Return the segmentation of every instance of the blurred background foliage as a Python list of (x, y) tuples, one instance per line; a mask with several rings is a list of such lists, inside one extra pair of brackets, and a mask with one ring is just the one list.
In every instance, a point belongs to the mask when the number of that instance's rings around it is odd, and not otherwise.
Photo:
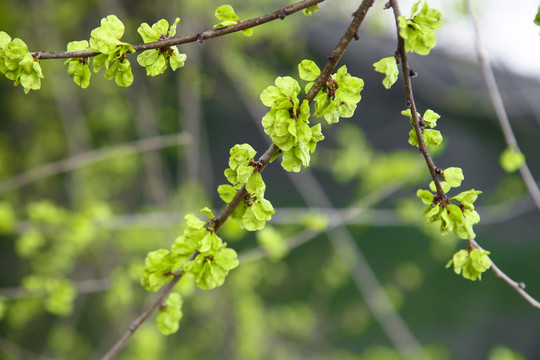
[[(0, 358), (5, 359), (80, 359), (100, 357), (154, 297), (138, 285), (146, 252), (169, 245), (182, 230), (184, 214), (208, 206), (218, 210), (223, 206), (214, 189), (224, 182), (230, 146), (247, 141), (262, 155), (268, 144), (259, 122), (265, 111), (257, 97), (278, 76), (296, 76), (296, 64), (308, 57), (322, 66), (349, 23), (356, 1), (329, 1), (311, 18), (298, 14), (256, 28), (252, 38), (236, 34), (180, 47), (188, 56), (185, 68), (149, 79), (133, 60), (135, 80), (130, 88), (119, 88), (99, 74), (93, 74), (89, 89), (81, 90), (69, 79), (62, 61), (41, 61), (45, 76), (41, 90), (28, 95), (5, 79), (0, 82)], [(346, 229), (367, 260), (387, 295), (430, 359), (515, 359), (540, 357), (540, 346), (535, 336), (540, 330), (537, 312), (489, 271), (478, 284), (466, 281), (443, 267), (455, 250), (467, 244), (424, 224), (420, 213), (424, 205), (414, 195), (418, 187), (426, 188), (430, 176), (419, 154), (407, 144), (409, 121), (400, 115), (405, 103), (400, 82), (387, 92), (381, 84), (382, 77), (373, 71), (372, 63), (395, 52), (395, 42), (384, 29), (383, 2), (377, 0), (359, 37), (342, 60), (351, 74), (363, 78), (366, 84), (355, 117), (328, 129), (323, 123), (326, 140), (320, 144), (310, 169), (290, 175), (274, 164), (264, 172), (268, 196), (278, 211), (266, 228), (257, 234), (247, 233), (230, 219), (222, 230), (222, 237), (240, 254), (240, 263), (221, 288), (206, 292), (192, 288), (186, 280), (177, 285), (185, 299), (179, 333), (164, 337), (149, 320), (136, 333), (120, 359), (401, 359), (363, 299), (372, 295), (360, 292), (334, 243), (337, 233), (324, 233), (326, 226), (347, 217)], [(421, 75), (414, 82), (419, 110), (430, 108), (442, 115), (439, 126), (447, 143), (435, 160), (440, 167), (459, 166), (465, 171), (464, 187), (484, 190), (479, 202), (482, 221), (476, 228), (478, 242), (491, 251), (493, 260), (512, 277), (528, 284), (532, 295), (540, 296), (538, 260), (540, 255), (538, 215), (519, 176), (504, 174), (496, 160), (505, 147), (477, 65), (438, 50), (427, 57), (410, 56), (413, 68)], [(115, 14), (126, 24), (125, 42), (141, 43), (136, 30), (140, 23), (180, 17), (177, 36), (201, 32), (216, 23), (212, 12), (221, 4), (209, 0), (109, 1), (7, 0), (0, 2), (0, 29), (25, 40), (31, 50), (63, 51), (68, 41), (86, 39), (104, 15)], [(539, 95), (539, 82), (501, 69), (496, 73), (516, 134), (534, 174), (540, 174), (537, 140), (540, 133), (539, 104), (525, 100)], [(289, 5), (285, 0), (229, 1), (243, 20)], [(100, 150), (96, 156), (80, 160), (81, 155)], [(461, 16), (459, 7), (449, 18)], [(140, 139), (152, 139), (145, 148)]]

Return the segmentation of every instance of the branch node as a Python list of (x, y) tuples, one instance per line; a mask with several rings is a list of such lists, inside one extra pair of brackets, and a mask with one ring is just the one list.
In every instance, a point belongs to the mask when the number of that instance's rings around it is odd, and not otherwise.
[(195, 41), (199, 44), (201, 44), (203, 42), (204, 38), (203, 33), (199, 33), (198, 35), (197, 33), (197, 41)]
[(386, 10), (392, 7), (391, 3), (389, 0), (384, 6), (384, 10)]
[(287, 15), (286, 11), (283, 9), (281, 9), (278, 16), (280, 20), (284, 20)]
[(355, 33), (354, 36), (353, 36), (356, 41), (360, 40), (359, 39), (359, 34), (357, 33)]
[(410, 100), (408, 98), (406, 102), (406, 107), (409, 108), (411, 108), (412, 104)]
[(413, 78), (418, 76), (418, 73), (412, 69), (409, 69), (409, 75), (412, 79)]
[(525, 289), (526, 288), (526, 284), (523, 282), (518, 282), (518, 285), (521, 289)]
[(396, 62), (399, 66), (400, 63), (401, 55), (399, 50), (396, 50), (393, 55), (396, 60)]

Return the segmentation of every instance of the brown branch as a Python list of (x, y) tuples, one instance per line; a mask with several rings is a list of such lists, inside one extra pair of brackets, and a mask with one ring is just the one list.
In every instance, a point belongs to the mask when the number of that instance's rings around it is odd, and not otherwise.
[[(325, 84), (353, 38), (357, 37), (358, 30), (363, 21), (368, 10), (372, 5), (374, 0), (363, 0), (358, 9), (353, 15), (354, 17), (346, 31), (335, 48), (332, 52), (320, 75), (315, 81), (313, 86), (305, 97), (311, 103), (315, 96)], [(222, 213), (212, 221), (216, 224), (214, 228), (217, 232), (243, 198), (248, 194), (244, 185)], [(280, 149), (273, 143), (259, 159), (259, 167), (258, 171), (262, 172), (270, 160)]]
[[(517, 282), (512, 279), (507, 275), (499, 268), (495, 264), (490, 258), (491, 265), (491, 269), (495, 275), (500, 278), (505, 282), (517, 292), (528, 302), (535, 308), (540, 309), (540, 302), (534, 298), (530, 295), (524, 290), (526, 286), (523, 282)], [(485, 250), (473, 239), (469, 239), (468, 241), (471, 246), (481, 250)]]
[[(162, 305), (165, 299), (183, 276), (182, 267), (175, 272), (172, 280), (165, 286), (161, 290), (159, 294), (143, 313), (133, 321), (128, 329), (124, 334), (102, 358), (102, 360), (111, 360), (115, 358), (125, 346), (131, 337), (144, 321), (152, 314), (154, 310)], [(195, 251), (187, 261), (192, 261), (200, 252)]]
[[(201, 43), (205, 40), (252, 28), (277, 19), (284, 19), (286, 16), (322, 2), (326, 0), (304, 0), (262, 16), (243, 21), (237, 24), (223, 28), (211, 29), (203, 32), (182, 37), (175, 37), (154, 42), (133, 45), (135, 52), (153, 49), (164, 48), (194, 42)], [(57, 59), (80, 58), (88, 58), (101, 54), (90, 50), (81, 50), (83, 51), (43, 52), (33, 52), (32, 56), (37, 59)]]
[(397, 0), (390, 0), (391, 6), (393, 8), (398, 38), (398, 51), (400, 56), (404, 81), (406, 101), (407, 107), (410, 108), (413, 120), (413, 124), (418, 141), (419, 150), (423, 155), (436, 187), (439, 199), (444, 202), (447, 198), (442, 188), (438, 174), (439, 170), (434, 164), (425, 144), (422, 134), (422, 130), (420, 126), (419, 117), (415, 103), (411, 81), (410, 72), (410, 68), (408, 62), (404, 44), (404, 40), (399, 33), (399, 26), (398, 19), (401, 14)]
[[(397, 0), (389, 0), (394, 10), (395, 19), (398, 36), (398, 50), (401, 58), (406, 94), (406, 98), (407, 104), (411, 111), (413, 118), (414, 127), (418, 138), (419, 148), (425, 159), (437, 189), (437, 193), (442, 201), (447, 198), (442, 188), (437, 174), (438, 170), (434, 164), (423, 140), (421, 129), (419, 123), (419, 119), (414, 100), (410, 76), (410, 69), (407, 61), (406, 52), (404, 48), (404, 40), (399, 34), (399, 29), (398, 20), (400, 12)], [(498, 268), (490, 258), (491, 264), (491, 268), (495, 275), (500, 278), (513, 288), (533, 306), (540, 309), (540, 303), (524, 291), (525, 285), (514, 281)], [(481, 246), (473, 239), (467, 240), (471, 246), (483, 250)], [(517, 143), (515, 144), (509, 141), (509, 146), (513, 145), (517, 147)], [(487, 81), (489, 86), (489, 81)]]
[[(331, 73), (353, 38), (355, 37), (368, 9), (372, 6), (374, 0), (363, 0), (357, 11), (353, 14), (354, 18), (345, 33), (332, 53), (322, 72), (316, 80), (310, 92), (304, 97), (311, 102), (319, 90), (323, 87)], [(149, 307), (133, 322), (128, 330), (124, 335), (101, 360), (107, 360), (114, 359), (125, 346), (130, 338), (137, 329), (148, 317), (163, 301), (182, 276), (179, 268), (176, 272), (171, 282), (162, 289), (159, 295)], [(238, 192), (235, 197), (227, 206), (219, 216), (213, 219), (214, 227), (216, 233), (232, 213), (236, 207), (248, 193), (247, 192), (244, 185)], [(259, 159), (257, 171), (262, 172), (271, 159), (280, 149), (273, 143)], [(311, 5), (323, 1), (321, 0), (305, 1), (283, 9), (288, 9), (294, 6), (300, 7), (297, 11)], [(274, 13), (282, 16), (287, 14), (287, 11), (279, 11)], [(188, 261), (194, 259), (199, 252), (195, 251)], [(243, 24), (231, 26), (231, 28)], [(245, 28), (241, 28), (233, 31), (241, 30)]]

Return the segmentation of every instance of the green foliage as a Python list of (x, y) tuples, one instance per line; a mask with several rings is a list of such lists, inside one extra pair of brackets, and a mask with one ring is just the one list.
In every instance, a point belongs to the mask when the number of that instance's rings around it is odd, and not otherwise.
[(410, 52), (415, 52), (421, 55), (428, 55), (430, 51), (436, 44), (436, 36), (433, 30), (441, 28), (441, 15), (439, 11), (435, 9), (429, 8), (427, 2), (423, 2), (425, 3), (419, 12), (418, 9), (421, 0), (419, 0), (412, 6), (410, 18), (406, 19), (403, 15), (398, 18), (400, 36), (405, 40), (405, 51)]
[[(361, 98), (360, 92), (362, 91), (364, 84), (363, 80), (352, 76), (347, 72), (347, 68), (344, 64), (337, 72), (329, 77), (326, 83), (314, 98), (315, 104), (316, 102), (314, 116), (323, 117), (330, 124), (337, 123), (340, 117), (349, 118), (353, 115), (358, 103)], [(304, 68), (311, 68), (309, 74), (304, 71), (300, 72), (300, 77), (306, 81), (313, 81), (312, 73), (320, 72), (318, 67), (312, 62), (308, 64), (305, 59), (302, 63)], [(313, 83), (308, 83), (305, 88), (306, 93), (313, 85)]]
[(234, 269), (239, 264), (236, 252), (232, 249), (223, 247), (227, 244), (224, 244), (219, 250), (202, 254), (198, 254), (193, 261), (189, 262), (185, 265), (185, 271), (193, 274), (195, 283), (196, 286), (202, 289), (209, 290), (223, 285), (224, 281), (230, 270)]
[(12, 233), (15, 228), (16, 222), (16, 216), (13, 207), (10, 202), (4, 201), (0, 201), (0, 234), (8, 234)]
[[(169, 47), (157, 49), (146, 50), (137, 56), (137, 62), (142, 66), (146, 68), (147, 75), (152, 76), (156, 76), (163, 73), (167, 67), (167, 63), (170, 62), (171, 68), (174, 72), (178, 68), (183, 67), (187, 57), (185, 54), (180, 54), (177, 47)], [(155, 23), (151, 27), (146, 23), (142, 23), (139, 27), (137, 31), (141, 36), (145, 44), (146, 43), (155, 42), (175, 36), (176, 32), (176, 27), (180, 20), (180, 18), (176, 18), (175, 22), (169, 28), (169, 24), (166, 20), (162, 19)]]
[(283, 236), (278, 230), (271, 226), (267, 226), (260, 231), (256, 233), (257, 241), (268, 253), (271, 260), (278, 260), (282, 258), (287, 255), (288, 251), (288, 247), (286, 241)]
[(41, 86), (41, 81), (40, 79), (44, 77), (38, 60), (34, 59), (24, 41), (18, 38), (12, 39), (5, 31), (0, 31), (0, 72), (4, 74), (9, 79), (13, 81), (15, 86), (20, 83), (23, 87), (25, 94), (32, 90), (38, 90)]
[(307, 16), (310, 16), (320, 9), (320, 6), (317, 4), (316, 4), (303, 9), (303, 14)]
[(160, 309), (157, 315), (156, 320), (156, 325), (160, 332), (164, 335), (168, 335), (173, 334), (177, 332), (179, 327), (179, 322), (182, 317), (182, 298), (179, 293), (173, 292), (168, 297), (164, 305)]
[(390, 89), (393, 84), (397, 81), (399, 73), (397, 62), (395, 56), (391, 56), (382, 59), (379, 61), (373, 64), (375, 71), (382, 73), (386, 75), (382, 82), (386, 89)]
[(117, 85), (126, 87), (131, 85), (133, 81), (133, 76), (130, 63), (126, 56), (127, 52), (134, 52), (132, 45), (128, 43), (120, 41), (124, 33), (124, 24), (114, 15), (110, 15), (101, 20), (101, 26), (91, 31), (91, 37), (89, 42), (90, 46), (90, 50), (101, 53), (94, 58), (93, 65), (94, 72), (98, 72), (102, 67), (106, 67), (105, 76), (108, 80), (114, 78)]
[(443, 172), (443, 176), (448, 184), (452, 187), (460, 187), (461, 183), (464, 179), (464, 177), (463, 172), (461, 168), (453, 167), (452, 167), (445, 169)]
[(499, 345), (491, 349), (488, 355), (487, 359), (490, 360), (526, 360), (525, 356), (524, 356), (518, 352), (505, 346)]
[(506, 172), (511, 173), (517, 171), (525, 162), (525, 155), (519, 151), (511, 147), (507, 147), (502, 153), (499, 158), (499, 162), (501, 166)]
[(232, 214), (233, 219), (240, 220), (243, 228), (250, 231), (262, 230), (267, 222), (275, 212), (271, 203), (264, 198), (266, 187), (261, 175), (258, 171), (258, 164), (253, 159), (257, 152), (248, 144), (237, 145), (230, 149), (229, 168), (224, 171), (225, 175), (232, 185), (219, 185), (218, 192), (223, 201), (229, 204), (235, 197), (238, 189), (245, 185), (248, 195), (242, 199), (240, 203), (235, 209)]
[[(297, 81), (290, 77), (278, 77), (275, 82), (275, 86), (269, 86), (262, 92), (260, 98), (264, 105), (270, 107), (270, 111), (263, 117), (262, 122), (265, 132), (283, 152), (282, 166), (286, 171), (300, 172), (301, 166), (309, 167), (311, 158), (310, 154), (315, 151), (317, 142), (324, 139), (320, 124), (309, 127), (309, 118), (310, 114), (309, 103), (304, 99), (301, 103), (298, 97), (301, 90)], [(345, 65), (328, 79), (326, 86), (321, 89), (314, 99), (316, 103), (315, 110), (315, 115), (324, 117), (329, 124), (338, 122), (340, 117), (351, 117), (360, 98), (360, 92), (363, 86), (363, 81), (348, 74)], [(306, 81), (313, 81), (320, 75), (320, 70), (312, 60), (303, 60), (298, 67), (300, 78)], [(313, 82), (309, 82), (305, 87), (306, 93), (313, 86)]]
[(228, 181), (233, 185), (235, 189), (240, 189), (243, 185), (247, 183), (249, 179), (256, 169), (256, 164), (253, 159), (257, 152), (248, 144), (242, 144), (240, 145), (236, 145), (230, 150), (229, 167), (224, 173)]
[[(441, 144), (443, 139), (441, 134), (438, 130), (426, 129), (425, 128), (426, 125), (433, 129), (436, 125), (436, 120), (441, 116), (429, 109), (425, 112), (423, 117), (419, 117), (420, 122), (420, 126), (424, 143), (428, 146), (437, 146)], [(410, 108), (401, 112), (401, 114), (410, 118), (410, 122), (413, 127), (409, 133), (409, 138), (408, 142), (414, 146), (419, 146), (418, 138), (414, 126), (414, 120), (411, 113)]]
[[(82, 88), (87, 88), (90, 83), (91, 72), (88, 63), (88, 59), (84, 58), (71, 58), (66, 61), (63, 65), (68, 65), (68, 75), (73, 78), (74, 82)], [(89, 48), (89, 44), (87, 40), (80, 41), (73, 41), (67, 44), (67, 51), (77, 51), (86, 50)]]
[(540, 5), (537, 11), (537, 13), (535, 17), (534, 22), (536, 25), (540, 26)]
[(143, 275), (141, 279), (141, 285), (147, 290), (156, 292), (163, 286), (169, 282), (172, 278), (171, 270), (173, 266), (170, 251), (166, 249), (158, 249), (160, 250), (155, 250), (148, 253), (145, 260), (145, 267)]
[[(187, 214), (185, 218), (187, 226), (184, 230), (183, 235), (177, 238), (169, 250), (161, 249), (151, 252), (146, 256), (145, 267), (141, 280), (141, 285), (150, 291), (156, 291), (169, 282), (173, 276), (188, 274), (192, 276), (196, 286), (202, 289), (212, 289), (222, 285), (228, 272), (238, 265), (237, 255), (235, 251), (226, 247), (227, 244), (222, 241), (213, 230), (211, 222), (204, 222), (192, 214)], [(200, 211), (214, 218), (213, 214), (206, 207)]]
[(44, 297), (44, 305), (46, 310), (51, 313), (60, 316), (65, 316), (70, 315), (73, 309), (73, 305), (76, 295), (76, 290), (73, 284), (69, 280), (62, 278), (45, 277), (37, 275), (26, 276), (22, 281), (23, 286), (35, 297)]
[[(215, 25), (214, 24), (214, 28), (221, 28), (226, 27), (240, 23), (242, 21), (235, 12), (232, 6), (228, 5), (222, 5), (216, 9), (215, 13), (215, 17), (219, 20), (221, 20), (221, 22)], [(251, 28), (242, 30), (242, 33), (246, 36), (253, 36), (253, 30), (254, 29)]]
[(453, 265), (455, 273), (459, 275), (460, 273), (465, 278), (473, 281), (480, 280), (483, 273), (491, 267), (491, 262), (488, 256), (491, 252), (475, 248), (469, 251), (467, 250), (461, 250), (455, 253), (453, 257), (446, 266), (448, 268)]
[(441, 221), (440, 230), (442, 236), (450, 232), (454, 233), (462, 239), (470, 239), (476, 236), (473, 230), (473, 226), (479, 222), (480, 218), (474, 207), (474, 203), (481, 191), (471, 190), (463, 192), (449, 199), (460, 202), (456, 205), (449, 202), (451, 201), (442, 201), (439, 197), (427, 190), (421, 189), (417, 191), (417, 195), (424, 203), (428, 205), (422, 214), (428, 223), (433, 223), (437, 221)]

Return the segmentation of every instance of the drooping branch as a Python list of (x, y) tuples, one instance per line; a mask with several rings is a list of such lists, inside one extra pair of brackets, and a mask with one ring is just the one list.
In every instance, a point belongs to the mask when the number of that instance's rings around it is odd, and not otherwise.
[[(540, 309), (540, 302), (534, 298), (524, 290), (526, 285), (522, 282), (517, 282), (512, 279), (507, 275), (499, 268), (495, 264), (490, 258), (491, 265), (491, 269), (495, 275), (500, 278), (505, 282), (517, 292), (528, 302), (535, 308)], [(470, 246), (477, 249), (484, 250), (473, 238), (468, 240)]]
[[(322, 88), (352, 39), (355, 37), (368, 9), (372, 6), (374, 0), (363, 0), (357, 11), (354, 13), (354, 17), (347, 30), (332, 53), (320, 76), (316, 80), (312, 88), (314, 92), (311, 98), (305, 97), (310, 101), (314, 98), (315, 94)], [(114, 359), (125, 346), (133, 334), (152, 312), (159, 307), (178, 281), (179, 281), (182, 275), (177, 271), (170, 283), (163, 288), (158, 297), (132, 324), (123, 336), (101, 360), (107, 360)], [(248, 193), (247, 192), (244, 185), (220, 215), (213, 219), (214, 227), (216, 233), (232, 213), (236, 207)], [(259, 164), (257, 170), (262, 172), (271, 159), (280, 149), (273, 143), (258, 160)], [(298, 4), (315, 4), (322, 1), (305, 1)], [(191, 255), (190, 260), (194, 258), (199, 253), (196, 251)]]
[[(325, 84), (353, 38), (355, 38), (368, 10), (372, 5), (374, 0), (363, 0), (357, 11), (353, 15), (354, 17), (346, 31), (331, 54), (321, 73), (308, 93), (304, 98), (310, 102), (313, 101), (314, 97)], [(243, 198), (248, 194), (244, 185), (234, 198), (220, 215), (213, 220), (217, 232)], [(259, 166), (257, 171), (262, 172), (270, 160), (280, 149), (273, 143), (258, 160)]]
[(408, 63), (404, 40), (399, 33), (399, 24), (398, 19), (401, 14), (397, 0), (390, 0), (390, 3), (393, 8), (398, 39), (398, 51), (401, 62), (404, 81), (406, 102), (407, 107), (410, 108), (413, 121), (413, 124), (418, 141), (419, 150), (422, 154), (428, 167), (437, 190), (437, 194), (441, 202), (444, 202), (447, 198), (442, 188), (438, 175), (440, 171), (435, 165), (427, 149), (422, 134), (419, 117), (414, 99), (413, 90), (411, 80), (411, 70)]
[[(441, 200), (447, 199), (442, 188), (438, 176), (439, 169), (434, 164), (423, 140), (421, 129), (419, 123), (419, 118), (414, 101), (412, 87), (410, 77), (410, 69), (407, 60), (404, 43), (404, 39), (400, 36), (399, 31), (398, 19), (400, 15), (400, 12), (397, 0), (390, 0), (391, 5), (394, 10), (397, 32), (398, 30), (398, 51), (400, 55), (405, 85), (407, 105), (411, 109), (411, 113), (413, 117), (413, 123), (419, 144), (419, 148), (425, 159), (437, 189), (437, 193)], [(480, 56), (481, 51), (478, 49), (486, 80), (494, 105), (497, 110), (497, 114), (501, 116), (500, 120), (509, 146), (517, 147), (517, 143), (510, 127), (493, 75), (485, 56)], [(502, 279), (513, 288), (532, 305), (540, 309), (540, 303), (524, 291), (524, 284), (516, 282), (510, 278), (495, 265), (490, 259), (492, 265), (491, 268), (497, 277)], [(468, 239), (470, 246), (479, 249), (483, 250), (481, 246), (473, 239)], [(469, 8), (469, 13), (473, 16), (470, 7), (469, 1), (466, 2)], [(533, 178), (534, 187), (537, 188)], [(526, 168), (525, 164), (521, 169)], [(476, 35), (478, 40), (478, 32)]]
[[(237, 24), (223, 28), (211, 29), (195, 34), (189, 35), (182, 37), (175, 37), (154, 42), (133, 45), (135, 52), (138, 52), (153, 49), (164, 48), (194, 42), (201, 43), (205, 40), (252, 28), (277, 19), (283, 20), (286, 16), (297, 12), (309, 7), (325, 1), (326, 0), (304, 0), (280, 9), (268, 14), (240, 22)], [(81, 51), (43, 52), (33, 52), (32, 56), (37, 59), (57, 59), (80, 58), (86, 58), (93, 57), (101, 53), (88, 50)]]

